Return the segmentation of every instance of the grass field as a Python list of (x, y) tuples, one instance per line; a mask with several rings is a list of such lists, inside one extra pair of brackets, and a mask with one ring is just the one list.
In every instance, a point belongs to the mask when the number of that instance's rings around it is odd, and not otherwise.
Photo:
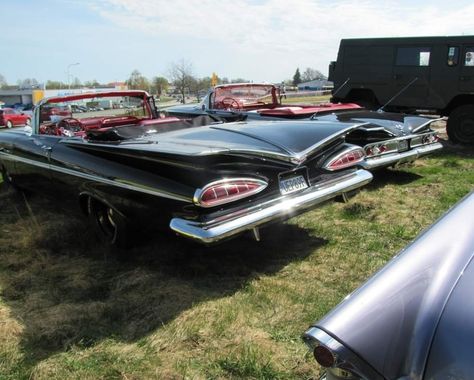
[(2, 187), (0, 196), (0, 379), (241, 379), (317, 379), (319, 369), (300, 339), (302, 332), (366, 279), (425, 228), (472, 189), (474, 184), (474, 150), (449, 145), (445, 150), (429, 158), (419, 160), (411, 167), (377, 173), (374, 181), (346, 204), (331, 203), (281, 224), (276, 224), (262, 231), (263, 242), (258, 243), (244, 237), (210, 248), (196, 246), (170, 235), (155, 237), (141, 247), (130, 251), (130, 262), (118, 262), (104, 249), (97, 245), (79, 213), (38, 196), (12, 192)]
[(330, 95), (312, 96), (292, 96), (295, 94), (291, 94), (291, 96), (289, 95), (285, 98), (282, 99), (282, 103), (285, 104), (315, 104), (329, 102), (330, 98)]

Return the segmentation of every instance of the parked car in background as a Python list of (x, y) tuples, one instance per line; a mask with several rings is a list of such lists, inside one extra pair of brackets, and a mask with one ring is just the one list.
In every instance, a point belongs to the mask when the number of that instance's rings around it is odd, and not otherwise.
[(16, 110), (12, 108), (2, 108), (0, 111), (0, 125), (5, 127), (10, 128), (17, 126), (21, 126), (30, 125), (31, 119), (31, 115), (25, 113), (21, 111)]
[[(364, 123), (364, 127), (353, 131), (346, 136), (347, 141), (363, 147), (367, 157), (364, 162), (365, 168), (372, 170), (414, 161), (419, 157), (433, 153), (443, 147), (438, 141), (438, 135), (430, 126), (436, 119), (405, 114), (391, 113), (367, 110), (353, 103), (323, 103), (315, 105), (288, 105), (282, 104), (282, 95), (278, 87), (271, 84), (242, 83), (216, 86), (198, 105), (190, 105), (167, 108), (166, 112), (171, 116), (190, 118), (200, 115), (211, 115), (225, 121), (248, 120), (270, 120), (303, 119), (337, 122), (358, 123)], [(317, 122), (313, 127), (318, 128)]]
[(363, 147), (366, 157), (363, 166), (367, 169), (371, 170), (394, 166), (413, 161), (422, 156), (430, 154), (439, 150), (443, 147), (439, 140), (438, 133), (430, 126), (441, 119), (428, 118), (414, 115), (373, 111), (358, 108), (358, 109), (341, 110), (328, 114), (314, 114), (310, 120), (356, 123), (364, 123), (362, 127), (349, 133), (346, 137), (346, 141)]
[[(122, 245), (138, 231), (163, 227), (185, 237), (209, 244), (249, 231), (258, 239), (258, 228), (267, 223), (288, 218), (338, 196), (344, 197), (370, 181), (373, 175), (359, 167), (365, 156), (363, 149), (343, 141), (347, 133), (358, 128), (359, 124), (307, 121), (236, 123), (215, 123), (210, 117), (198, 117), (190, 121), (172, 117), (161, 118), (156, 109), (153, 98), (143, 91), (113, 91), (115, 92), (81, 94), (42, 100), (35, 109), (32, 128), (23, 132), (0, 134), (0, 167), (5, 181), (19, 187), (76, 200), (104, 240), (113, 245)], [(43, 108), (108, 98), (116, 99), (127, 98), (127, 104), (136, 104), (140, 107), (76, 113), (61, 118), (45, 120)]]
[(312, 105), (284, 104), (282, 101), (285, 95), (281, 93), (280, 88), (271, 84), (240, 83), (238, 84), (230, 84), (215, 86), (204, 98), (200, 104), (177, 106), (166, 108), (166, 112), (171, 116), (184, 117), (193, 117), (199, 115), (213, 115), (221, 118), (226, 121), (232, 121), (268, 118), (285, 119), (302, 119), (311, 117), (314, 113), (325, 113), (332, 112), (339, 109), (344, 109), (361, 108), (355, 104), (333, 104), (329, 103), (318, 105)]
[(472, 294), (474, 283), (474, 194), (472, 192), (390, 261), (390, 262), (358, 289), (348, 296), (336, 307), (304, 333), (303, 339), (312, 351), (316, 360), (326, 371), (322, 378), (327, 380), (346, 379), (446, 379), (467, 380), (473, 378), (474, 370), (474, 301)]

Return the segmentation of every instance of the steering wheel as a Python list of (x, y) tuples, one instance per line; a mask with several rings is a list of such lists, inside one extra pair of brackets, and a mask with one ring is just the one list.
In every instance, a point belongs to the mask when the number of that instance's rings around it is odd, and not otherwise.
[(65, 134), (64, 131), (68, 131), (74, 133), (78, 132), (83, 131), (83, 127), (81, 122), (77, 119), (72, 117), (67, 117), (62, 119), (57, 123), (57, 125), (59, 130), (61, 130), (63, 134), (67, 135), (71, 134), (67, 132)]
[(237, 110), (241, 109), (241, 106), (239, 102), (235, 99), (231, 97), (226, 97), (221, 100), (220, 103), (223, 109), (232, 109)]

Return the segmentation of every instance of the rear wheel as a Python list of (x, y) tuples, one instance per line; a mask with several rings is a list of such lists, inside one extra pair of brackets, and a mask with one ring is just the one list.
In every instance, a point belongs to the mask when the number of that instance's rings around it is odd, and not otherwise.
[(126, 248), (127, 243), (126, 230), (126, 222), (124, 217), (116, 210), (110, 206), (91, 197), (89, 197), (87, 207), (88, 216), (92, 223), (97, 236), (105, 244), (110, 247), (118, 248), (119, 249)]
[(6, 123), (6, 127), (8, 128), (12, 128), (13, 126), (13, 122), (12, 124), (11, 120), (8, 120)]
[(452, 111), (448, 119), (447, 126), (447, 133), (450, 140), (456, 143), (469, 144), (474, 144), (474, 105), (464, 105), (456, 108)]
[(12, 180), (12, 179), (4, 167), (1, 167), (0, 173), (3, 180), (3, 188), (8, 191), (9, 190), (15, 190), (17, 189)]

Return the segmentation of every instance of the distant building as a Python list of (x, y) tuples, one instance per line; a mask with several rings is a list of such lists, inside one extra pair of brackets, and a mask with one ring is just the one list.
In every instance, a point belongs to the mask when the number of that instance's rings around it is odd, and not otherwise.
[(19, 90), (15, 89), (11, 90), (0, 90), (0, 101), (6, 105), (21, 104), (29, 104), (33, 103), (33, 91), (36, 91), (31, 89), (25, 90)]
[(301, 83), (297, 86), (299, 91), (317, 91), (329, 89), (333, 88), (333, 83), (326, 80), (313, 80), (307, 82)]
[(79, 94), (87, 92), (100, 92), (118, 90), (127, 90), (128, 88), (126, 84), (122, 82), (115, 82), (109, 84), (106, 86), (98, 88), (63, 89), (28, 89), (22, 90), (16, 89), (4, 90), (0, 90), (0, 101), (7, 105), (24, 104), (22, 105), (33, 104), (37, 104), (41, 99), (49, 97), (70, 95), (75, 94)]

